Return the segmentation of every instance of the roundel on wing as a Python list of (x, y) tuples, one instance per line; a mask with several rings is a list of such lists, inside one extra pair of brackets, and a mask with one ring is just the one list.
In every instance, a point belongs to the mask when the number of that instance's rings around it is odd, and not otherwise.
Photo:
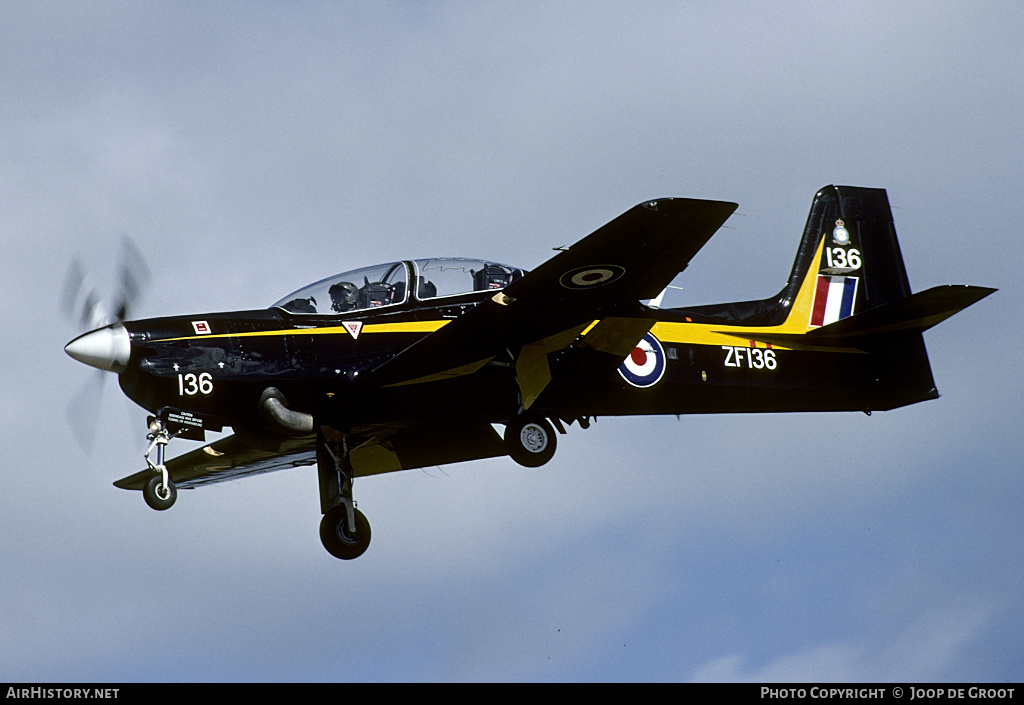
[(633, 386), (643, 388), (652, 386), (660, 381), (665, 371), (665, 353), (660, 343), (652, 333), (647, 333), (637, 344), (632, 353), (623, 360), (618, 369), (622, 377)]
[(607, 264), (605, 265), (589, 265), (571, 270), (563, 274), (559, 280), (563, 287), (571, 289), (587, 289), (610, 283), (617, 280), (625, 274), (625, 269), (618, 265)]

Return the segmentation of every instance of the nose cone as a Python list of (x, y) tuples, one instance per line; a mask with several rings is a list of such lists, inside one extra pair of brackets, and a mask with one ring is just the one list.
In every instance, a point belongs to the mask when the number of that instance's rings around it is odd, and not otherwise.
[(122, 324), (114, 324), (84, 334), (73, 340), (65, 346), (66, 353), (76, 360), (99, 369), (119, 373), (126, 369), (131, 350), (128, 331)]

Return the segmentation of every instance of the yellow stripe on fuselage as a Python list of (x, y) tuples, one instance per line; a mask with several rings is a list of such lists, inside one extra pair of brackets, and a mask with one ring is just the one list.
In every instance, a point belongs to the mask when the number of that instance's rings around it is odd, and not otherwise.
[[(650, 330), (662, 343), (682, 345), (737, 346), (761, 345), (786, 350), (814, 349), (823, 350), (821, 346), (805, 346), (800, 344), (797, 337), (812, 329), (809, 323), (815, 287), (825, 240), (822, 238), (785, 322), (775, 326), (749, 326), (667, 321), (657, 321)], [(303, 335), (350, 335), (349, 329), (341, 325), (312, 328), (294, 328), (264, 331), (184, 336), (156, 341), (163, 342), (239, 337)], [(358, 334), (399, 333), (433, 333), (449, 323), (451, 319), (364, 324)], [(585, 337), (600, 321), (595, 320), (581, 330), (580, 335)], [(854, 349), (846, 348), (847, 352), (858, 352)]]
[[(652, 332), (661, 342), (688, 345), (732, 346), (769, 345), (775, 349), (792, 350), (810, 349), (812, 346), (803, 346), (793, 337), (803, 335), (812, 329), (809, 323), (815, 287), (825, 240), (822, 238), (787, 317), (781, 324), (774, 326), (751, 326), (712, 324), (685, 322), (658, 322), (652, 328)], [(813, 346), (817, 350), (821, 350), (821, 346)]]
[[(771, 332), (779, 332), (777, 327), (765, 328), (761, 327), (725, 326), (691, 323), (667, 322), (658, 322), (651, 329), (652, 334), (663, 343), (685, 345), (707, 345), (714, 346), (727, 345), (734, 346), (738, 345), (749, 346), (751, 341), (757, 343), (759, 337), (770, 336)], [(772, 347), (782, 349), (792, 349), (792, 348), (772, 343)]]
[[(161, 339), (153, 342), (172, 342), (176, 341), (244, 337), (278, 336), (297, 335), (335, 335), (342, 334), (351, 335), (348, 329), (343, 326), (328, 326), (313, 328), (296, 328), (261, 331), (198, 335)], [(448, 323), (450, 319), (440, 320), (367, 324), (362, 327), (360, 334), (367, 333), (433, 333)]]
[(434, 332), (450, 322), (451, 319), (443, 320), (421, 321), (400, 323), (390, 323), (368, 324), (363, 327), (362, 331), (369, 333), (429, 333)]

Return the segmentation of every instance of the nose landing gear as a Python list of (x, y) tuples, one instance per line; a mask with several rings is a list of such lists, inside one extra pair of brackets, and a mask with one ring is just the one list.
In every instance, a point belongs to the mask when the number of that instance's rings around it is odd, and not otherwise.
[[(143, 495), (146, 502), (151, 508), (161, 511), (168, 509), (175, 503), (177, 496), (177, 490), (164, 462), (166, 445), (173, 436), (159, 418), (153, 418), (149, 425), (150, 432), (146, 437), (151, 443), (144, 456), (154, 475), (143, 485)], [(156, 463), (150, 457), (155, 448), (156, 452)]]

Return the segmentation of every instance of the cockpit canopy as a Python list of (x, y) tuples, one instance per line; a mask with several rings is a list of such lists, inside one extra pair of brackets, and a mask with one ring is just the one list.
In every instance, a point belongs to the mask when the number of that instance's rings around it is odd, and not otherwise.
[(332, 315), (405, 303), (412, 298), (419, 301), (461, 295), (478, 291), (500, 290), (523, 276), (525, 270), (489, 261), (460, 258), (432, 258), (373, 266), (338, 274), (309, 285), (285, 297), (272, 305), (293, 313), (306, 314)]

